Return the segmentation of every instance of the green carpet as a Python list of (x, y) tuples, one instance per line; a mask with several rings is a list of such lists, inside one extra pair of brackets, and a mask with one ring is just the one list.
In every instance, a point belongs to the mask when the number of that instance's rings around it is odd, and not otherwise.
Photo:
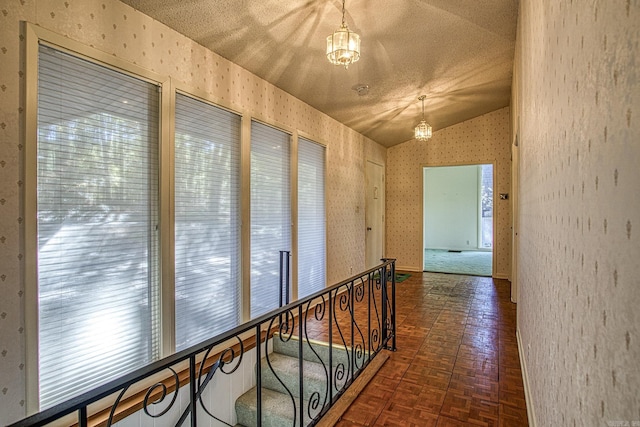
[(395, 278), (397, 283), (401, 282), (407, 279), (411, 276), (409, 273), (396, 273)]
[(446, 250), (438, 250), (426, 249), (424, 257), (424, 271), (432, 272), (449, 273), (483, 276), (492, 276), (492, 252), (478, 251), (449, 252)]

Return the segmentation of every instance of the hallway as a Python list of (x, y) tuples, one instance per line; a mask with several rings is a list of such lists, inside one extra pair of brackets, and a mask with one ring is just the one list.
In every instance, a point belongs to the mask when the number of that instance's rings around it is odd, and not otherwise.
[(411, 273), (411, 278), (397, 284), (397, 310), (398, 316), (397, 343), (398, 351), (394, 353), (343, 416), (337, 426), (469, 426), (527, 426), (527, 418), (523, 385), (515, 333), (516, 307), (509, 299), (510, 286), (508, 281), (488, 278), (431, 273)]

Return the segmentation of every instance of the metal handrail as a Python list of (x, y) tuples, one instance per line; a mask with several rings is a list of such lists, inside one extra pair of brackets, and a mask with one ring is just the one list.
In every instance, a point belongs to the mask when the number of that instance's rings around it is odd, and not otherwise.
[[(77, 411), (79, 427), (86, 426), (90, 417), (88, 406), (109, 396), (118, 394), (116, 400), (111, 409), (108, 425), (112, 422), (117, 406), (129, 388), (162, 371), (169, 370), (176, 381), (175, 394), (168, 407), (173, 405), (180, 387), (177, 373), (173, 368), (182, 363), (189, 362), (190, 403), (185, 413), (191, 413), (191, 426), (197, 426), (195, 409), (203, 390), (218, 370), (226, 374), (232, 374), (242, 362), (244, 351), (243, 339), (239, 336), (255, 330), (256, 344), (256, 370), (258, 419), (256, 425), (261, 426), (261, 352), (268, 358), (267, 341), (274, 337), (273, 330), (277, 331), (287, 340), (294, 336), (295, 319), (304, 319), (304, 330), (302, 322), (298, 321), (299, 359), (302, 359), (303, 336), (306, 332), (307, 317), (311, 313), (319, 321), (324, 320), (328, 308), (329, 349), (329, 371), (333, 365), (333, 329), (337, 328), (343, 346), (350, 356), (349, 366), (341, 366), (346, 373), (340, 389), (336, 389), (338, 381), (331, 374), (327, 378), (329, 397), (310, 424), (314, 425), (381, 349), (396, 350), (395, 273), (395, 259), (382, 259), (383, 263), (322, 290), (260, 316), (233, 329), (166, 357), (54, 406), (9, 425), (8, 427), (42, 426), (51, 423)], [(368, 291), (367, 328), (367, 338), (366, 343), (359, 324), (354, 320), (354, 307), (357, 302), (361, 302)], [(231, 340), (240, 345), (240, 354), (228, 346), (221, 353), (211, 368), (203, 369), (204, 361), (212, 355), (212, 350)], [(351, 317), (350, 338), (351, 352), (336, 317), (337, 310), (349, 313)], [(353, 345), (356, 341), (356, 327), (361, 337), (362, 344)], [(381, 315), (378, 311), (376, 290), (380, 293)], [(156, 382), (148, 388), (147, 395), (161, 383)], [(376, 326), (371, 324), (373, 314), (379, 316)], [(262, 337), (266, 330), (265, 348), (261, 349)], [(233, 365), (232, 371), (224, 371), (224, 365)], [(361, 360), (363, 351), (365, 346), (369, 353)], [(149, 403), (145, 397), (144, 410), (149, 416), (146, 407)], [(388, 296), (387, 286), (391, 286), (392, 296)], [(303, 425), (303, 417), (298, 417), (299, 425)], [(300, 373), (300, 390), (304, 380)], [(306, 305), (305, 316), (302, 310)]]

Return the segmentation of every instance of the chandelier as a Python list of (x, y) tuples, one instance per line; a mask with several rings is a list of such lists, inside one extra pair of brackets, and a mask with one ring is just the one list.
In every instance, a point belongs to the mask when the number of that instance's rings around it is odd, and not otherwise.
[(349, 30), (345, 22), (345, 0), (342, 0), (342, 22), (341, 27), (328, 36), (326, 40), (326, 55), (329, 61), (335, 65), (343, 65), (347, 69), (349, 65), (359, 60), (360, 56), (360, 38), (358, 34)]
[(415, 127), (414, 132), (414, 137), (419, 141), (426, 141), (432, 137), (432, 127), (425, 121), (424, 114), (424, 101), (427, 95), (423, 95), (418, 98), (422, 103), (422, 119), (419, 124)]

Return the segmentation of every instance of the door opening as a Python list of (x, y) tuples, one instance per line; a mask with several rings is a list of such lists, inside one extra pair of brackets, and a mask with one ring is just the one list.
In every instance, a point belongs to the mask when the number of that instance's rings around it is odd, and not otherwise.
[(479, 165), (428, 167), (423, 168), (423, 210), (424, 214), (423, 225), (424, 271), (489, 276), (493, 275), (493, 244), (494, 240), (493, 219), (493, 164), (482, 164)]

